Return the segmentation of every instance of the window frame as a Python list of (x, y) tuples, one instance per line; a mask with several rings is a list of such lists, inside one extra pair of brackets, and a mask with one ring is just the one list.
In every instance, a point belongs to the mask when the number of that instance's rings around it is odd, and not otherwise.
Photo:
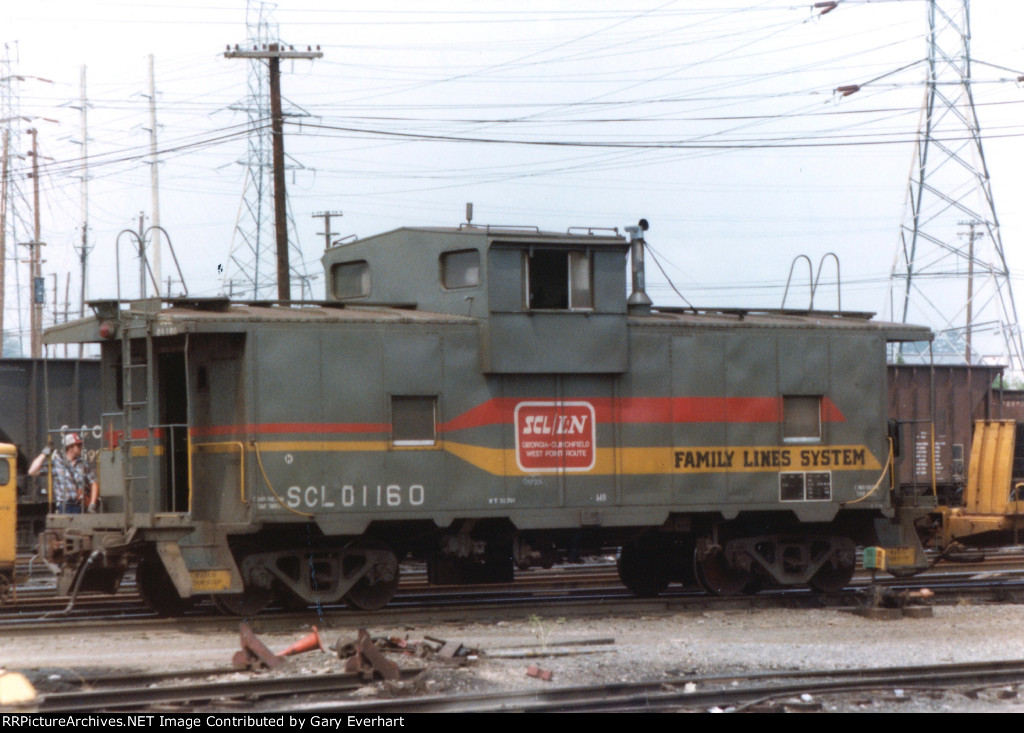
[[(434, 448), (439, 447), (438, 428), (438, 396), (425, 394), (391, 394), (390, 399), (390, 443), (393, 448)], [(430, 401), (431, 409), (431, 438), (417, 437), (406, 437), (396, 438), (396, 406), (403, 403), (407, 404), (415, 400)]]
[[(595, 298), (594, 289), (594, 253), (591, 247), (580, 249), (534, 246), (523, 251), (522, 267), (523, 277), (522, 285), (524, 310), (539, 312), (562, 312), (566, 311), (581, 312), (593, 311)], [(534, 307), (531, 302), (531, 263), (536, 252), (554, 253), (564, 255), (565, 289), (566, 307)], [(579, 259), (585, 264), (586, 289), (586, 305), (576, 304), (577, 299), (576, 295), (580, 279), (577, 275)]]
[[(479, 287), (481, 283), (481, 258), (479, 249), (468, 248), (468, 249), (453, 250), (442, 252), (439, 259), (440, 269), (440, 279), (442, 288), (446, 290), (465, 290)], [(468, 255), (471, 254), (475, 256), (475, 281), (467, 284), (455, 285), (449, 284), (447, 276), (449, 272), (447, 265), (449, 261), (461, 255)]]
[[(823, 442), (824, 438), (823, 406), (824, 400), (824, 395), (814, 395), (786, 394), (781, 397), (780, 431), (783, 443), (794, 444), (814, 444)], [(807, 401), (814, 400), (817, 408), (816, 435), (804, 434), (789, 434), (789, 422), (788, 417), (796, 406), (795, 401), (802, 401), (798, 404), (804, 405)], [(798, 419), (803, 419), (807, 415), (793, 415)], [(806, 409), (802, 407), (798, 409)]]
[[(371, 269), (368, 261), (364, 259), (335, 263), (331, 267), (331, 290), (335, 298), (339, 300), (349, 300), (368, 297), (372, 291), (372, 278)], [(351, 266), (362, 266), (362, 271), (359, 276), (360, 281), (365, 280), (365, 289), (357, 294), (343, 294), (339, 293), (337, 274), (336, 273), (342, 269)]]

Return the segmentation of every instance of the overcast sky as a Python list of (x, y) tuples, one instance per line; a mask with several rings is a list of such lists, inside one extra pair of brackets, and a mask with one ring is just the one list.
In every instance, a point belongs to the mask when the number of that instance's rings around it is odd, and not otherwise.
[[(825, 15), (812, 4), (770, 0), (678, 0), (674, 2), (432, 2), (354, 2), (288, 0), (264, 5), (285, 44), (320, 47), (322, 60), (283, 62), (282, 85), (287, 102), (290, 205), (308, 273), (319, 276), (323, 221), (311, 215), (327, 209), (345, 214), (331, 223), (338, 237), (371, 235), (402, 226), (459, 224), (473, 201), (474, 223), (532, 225), (561, 232), (571, 226), (619, 227), (649, 219), (648, 242), (677, 289), (692, 305), (780, 305), (793, 258), (805, 253), (815, 265), (830, 251), (841, 261), (842, 307), (885, 313), (924, 92), (927, 21), (925, 0), (847, 0)], [(25, 78), (15, 89), (23, 121), (12, 126), (21, 152), (28, 148), (27, 128), (38, 128), (41, 159), (41, 224), (49, 292), (56, 280), (61, 311), (69, 271), (72, 311), (78, 303), (77, 245), (82, 238), (80, 77), (85, 66), (88, 105), (90, 298), (114, 296), (114, 245), (123, 229), (137, 229), (140, 210), (151, 216), (147, 56), (154, 55), (158, 127), (161, 225), (169, 231), (193, 296), (222, 293), (244, 189), (247, 119), (236, 108), (248, 93), (248, 61), (224, 58), (225, 46), (247, 41), (247, 2), (0, 0), (9, 72)], [(976, 101), (1006, 254), (1015, 279), (1024, 270), (1020, 107), (1024, 92), (1013, 71), (1024, 67), (1024, 5), (1016, 0), (973, 0), (971, 21)], [(122, 237), (122, 296), (138, 294), (137, 265)], [(652, 261), (648, 275), (656, 304), (682, 303)], [(12, 180), (30, 193), (26, 158), (12, 161)], [(814, 306), (835, 308), (836, 289), (822, 287)], [(808, 292), (791, 289), (786, 306), (806, 306)], [(834, 89), (855, 83), (862, 91), (844, 98)], [(835, 281), (835, 265), (828, 261), (821, 281)], [(28, 272), (19, 272), (22, 302), (27, 296)], [(313, 297), (323, 298), (323, 277), (314, 280)], [(18, 328), (9, 306), (4, 329)], [(806, 263), (794, 278), (807, 282)], [(965, 298), (952, 284), (949, 299)]]

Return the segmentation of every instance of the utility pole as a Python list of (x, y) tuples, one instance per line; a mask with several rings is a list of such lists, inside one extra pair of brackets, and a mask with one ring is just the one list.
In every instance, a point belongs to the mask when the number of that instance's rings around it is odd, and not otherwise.
[(32, 301), (30, 325), (31, 332), (30, 345), (32, 358), (40, 358), (42, 354), (41, 343), (42, 313), (45, 296), (45, 288), (41, 274), (41, 238), (38, 159), (37, 130), (33, 128), (28, 131), (32, 139), (32, 166), (34, 217), (33, 241), (26, 244), (30, 249), (31, 297)]
[(153, 239), (150, 256), (151, 266), (155, 283), (159, 284), (161, 280), (161, 244), (159, 194), (158, 160), (157, 143), (156, 99), (154, 65), (154, 56), (149, 54), (149, 92), (151, 180), (152, 211)]
[(324, 227), (325, 231), (317, 234), (325, 237), (325, 250), (332, 246), (332, 237), (337, 236), (337, 233), (331, 231), (331, 218), (344, 216), (341, 211), (326, 211), (313, 213), (312, 218), (323, 218), (325, 222)]
[(10, 127), (3, 129), (2, 160), (0, 167), (0, 357), (3, 356), (4, 346), (3, 327), (4, 323), (5, 295), (6, 284), (5, 279), (6, 253), (7, 214), (8, 191), (7, 187), (8, 177), (8, 167), (10, 140)]
[[(82, 232), (80, 258), (81, 270), (81, 286), (79, 317), (84, 319), (85, 313), (84, 309), (87, 289), (87, 258), (90, 249), (88, 245), (88, 145), (87, 118), (86, 83), (86, 66), (81, 67), (81, 111), (82, 145), (81, 171), (82, 179), (81, 202)], [(83, 346), (80, 344), (80, 353)]]
[[(968, 365), (972, 364), (972, 339), (974, 287), (974, 242), (984, 236), (981, 232), (976, 232), (976, 227), (985, 224), (979, 220), (960, 221), (961, 225), (969, 226), (969, 231), (966, 235), (968, 239), (968, 252), (967, 259), (968, 265), (965, 338), (965, 360)], [(965, 236), (962, 232), (961, 236)]]
[[(89, 224), (88, 169), (88, 117), (87, 112), (88, 106), (86, 90), (86, 66), (82, 65), (80, 73), (80, 99), (81, 155), (80, 175), (81, 179), (81, 202), (80, 206), (81, 228), (81, 240), (78, 250), (80, 269), (80, 292), (78, 318), (85, 318), (85, 305), (87, 298), (87, 268), (88, 256), (92, 248), (89, 244), (88, 237)], [(79, 357), (84, 355), (84, 344), (79, 344)]]
[(146, 275), (147, 257), (145, 251), (145, 243), (144, 212), (139, 212), (139, 222), (138, 237), (140, 264), (140, 299), (146, 299)]
[(285, 159), (283, 135), (283, 117), (280, 84), (280, 59), (310, 59), (323, 58), (319, 50), (296, 51), (291, 46), (287, 51), (275, 42), (262, 49), (254, 49), (250, 51), (230, 50), (225, 53), (226, 58), (268, 59), (269, 64), (272, 140), (272, 159), (274, 190), (275, 232), (276, 237), (278, 301), (290, 301), (290, 275), (287, 228), (287, 202), (285, 186)]

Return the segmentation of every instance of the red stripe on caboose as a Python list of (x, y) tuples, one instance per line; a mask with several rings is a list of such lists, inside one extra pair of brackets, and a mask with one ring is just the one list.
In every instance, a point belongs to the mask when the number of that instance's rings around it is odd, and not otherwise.
[[(609, 398), (566, 398), (562, 402), (586, 402), (594, 408), (597, 423), (610, 424), (766, 423), (779, 422), (782, 416), (782, 397), (678, 397), (674, 398), (624, 398), (616, 400)], [(208, 437), (237, 435), (326, 434), (388, 434), (391, 430), (390, 423), (262, 423), (254, 424), (202, 426), (191, 428), (192, 437)], [(523, 402), (555, 402), (549, 398), (493, 398), (438, 426), (439, 434), (492, 425), (513, 424), (516, 406)], [(822, 421), (827, 423), (844, 422), (845, 418), (837, 406), (827, 397), (822, 399)]]
[[(782, 397), (677, 397), (673, 398), (624, 398), (616, 400), (609, 398), (564, 398), (563, 402), (586, 402), (593, 406), (599, 423), (641, 423), (660, 424), (685, 423), (761, 423), (780, 422), (782, 415)], [(550, 398), (494, 398), (438, 426), (438, 432), (450, 432), (496, 424), (509, 424), (513, 421), (515, 406), (526, 401), (551, 402)], [(837, 406), (827, 397), (822, 399), (822, 422), (844, 422), (845, 418)]]

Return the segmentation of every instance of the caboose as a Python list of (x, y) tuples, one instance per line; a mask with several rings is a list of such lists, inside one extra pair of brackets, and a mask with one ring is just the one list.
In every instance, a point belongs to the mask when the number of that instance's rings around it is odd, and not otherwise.
[(50, 559), (61, 564), (60, 591), (115, 590), (126, 569), (136, 564), (139, 589), (156, 610), (175, 615), (207, 595), (228, 612), (250, 615), (274, 600), (288, 606), (343, 601), (362, 610), (382, 607), (397, 590), (400, 561), (411, 555), (426, 561), (430, 583), (509, 582), (515, 571), (618, 547), (621, 581), (640, 596), (658, 594), (672, 581), (695, 582), (713, 594), (748, 592), (767, 584), (840, 589), (854, 573), (856, 545), (884, 544), (896, 572), (912, 572), (926, 565), (912, 522), (927, 511), (920, 498), (904, 496), (893, 481), (893, 439), (887, 424), (886, 349), (890, 342), (931, 340), (926, 328), (873, 321), (871, 314), (788, 310), (654, 308), (643, 287), (644, 224), (626, 230), (578, 229), (556, 234), (526, 227), (405, 228), (329, 248), (323, 257), (328, 299), (322, 302), (233, 302), (223, 298), (93, 302), (94, 317), (50, 329), (47, 342), (98, 342), (102, 348), (103, 444), (97, 459), (103, 508), (97, 515), (50, 516), (44, 542)]

